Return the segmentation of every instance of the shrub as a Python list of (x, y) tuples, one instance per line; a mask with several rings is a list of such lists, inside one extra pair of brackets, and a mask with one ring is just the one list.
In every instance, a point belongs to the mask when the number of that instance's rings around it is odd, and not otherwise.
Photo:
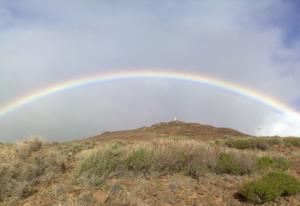
[(253, 149), (266, 150), (270, 147), (269, 146), (264, 139), (259, 139), (251, 138), (253, 139), (248, 138), (246, 139), (242, 139), (230, 140), (227, 142), (226, 143), (227, 146), (238, 149)]
[(291, 164), (289, 160), (283, 157), (278, 156), (280, 157), (275, 157), (273, 158), (274, 162), (274, 167), (275, 169), (284, 170), (282, 171), (288, 170)]
[(276, 169), (284, 171), (288, 169), (290, 166), (290, 161), (283, 157), (279, 156), (277, 157), (272, 157), (274, 158), (268, 157), (262, 157), (257, 160), (257, 165), (259, 169), (264, 170), (269, 168), (272, 169)]
[(280, 138), (276, 137), (251, 137), (253, 138), (236, 139), (232, 139), (227, 141), (225, 144), (230, 147), (238, 149), (253, 149), (264, 150), (268, 150), (271, 146), (276, 145), (282, 144), (282, 142)]
[(103, 149), (96, 152), (80, 162), (78, 166), (75, 169), (74, 173), (75, 181), (78, 183), (85, 185), (99, 186), (103, 183), (104, 179), (108, 177), (112, 172), (116, 171), (118, 167), (122, 165), (122, 158), (125, 154), (121, 144), (118, 142), (113, 142), (106, 145)]
[(300, 147), (300, 138), (294, 137), (290, 137), (286, 138), (283, 138), (284, 143), (287, 147), (288, 146)]
[(32, 139), (28, 139), (18, 144), (9, 145), (5, 146), (7, 148), (1, 148), (0, 158), (1, 162), (0, 169), (0, 201), (6, 201), (12, 199), (18, 200), (29, 196), (36, 192), (35, 186), (41, 182), (46, 183), (53, 181), (57, 175), (62, 172), (62, 167), (63, 163), (58, 154), (51, 150), (44, 148), (44, 144), (39, 140), (34, 138)]
[(113, 175), (126, 175), (127, 172), (133, 172), (139, 174), (148, 174), (153, 173), (162, 175), (167, 174), (182, 173), (196, 178), (201, 175), (204, 169), (205, 168), (213, 170), (216, 166), (216, 161), (219, 154), (218, 149), (213, 148), (208, 145), (196, 142), (197, 141), (175, 140), (158, 140), (146, 143), (138, 143), (132, 146), (130, 145), (126, 147), (115, 143), (111, 143), (94, 152), (80, 161), (74, 171), (74, 178), (76, 183), (95, 186), (101, 185), (105, 180)]
[(151, 161), (152, 151), (142, 148), (138, 148), (140, 149), (135, 150), (131, 153), (129, 155), (127, 158), (126, 162), (126, 166), (128, 170), (139, 171), (147, 171), (149, 170), (151, 165)]
[(286, 196), (295, 194), (300, 192), (300, 183), (298, 180), (291, 176), (282, 172), (271, 172), (262, 177), (261, 179), (248, 183), (241, 188), (240, 193), (247, 200), (251, 202), (260, 204), (265, 202), (274, 200), (279, 197), (282, 196)]
[(217, 167), (216, 169), (217, 173), (223, 173), (237, 175), (241, 175), (248, 174), (253, 170), (252, 163), (250, 162), (249, 161), (250, 165), (243, 164), (247, 162), (247, 160), (238, 161), (241, 160), (237, 158), (236, 154), (232, 153), (221, 153), (217, 162)]
[(269, 157), (262, 157), (257, 160), (257, 164), (260, 170), (261, 169), (266, 169), (272, 167), (273, 167), (274, 163), (273, 159)]
[(213, 147), (207, 144), (198, 142), (194, 140), (155, 140), (150, 142), (136, 143), (132, 145), (123, 146), (118, 143), (111, 143), (97, 150), (81, 160), (74, 170), (74, 178), (76, 183), (95, 186), (101, 185), (106, 179), (116, 175), (121, 176), (133, 173), (137, 175), (153, 174), (162, 175), (180, 173), (196, 178), (202, 175), (204, 172), (211, 171), (218, 173), (225, 173), (237, 175), (249, 174), (255, 169), (256, 157), (248, 153), (239, 152), (221, 153), (219, 147)]

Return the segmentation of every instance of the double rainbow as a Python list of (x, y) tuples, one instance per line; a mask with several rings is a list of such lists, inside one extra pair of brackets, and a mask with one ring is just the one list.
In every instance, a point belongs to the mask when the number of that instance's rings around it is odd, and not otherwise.
[(245, 87), (218, 79), (203, 75), (186, 73), (175, 71), (168, 71), (146, 70), (135, 70), (137, 71), (115, 72), (107, 73), (103, 73), (91, 76), (84, 77), (64, 82), (47, 87), (27, 95), (18, 98), (4, 106), (0, 108), (0, 117), (4, 116), (11, 112), (13, 112), (22, 107), (38, 100), (44, 97), (61, 92), (68, 90), (73, 89), (87, 85), (124, 79), (138, 79), (142, 78), (165, 79), (170, 79), (186, 81), (198, 83), (203, 84), (230, 92), (235, 94), (241, 96), (251, 99), (257, 102), (265, 105), (279, 112), (295, 115), (300, 117), (300, 113), (299, 113), (287, 105), (271, 97)]

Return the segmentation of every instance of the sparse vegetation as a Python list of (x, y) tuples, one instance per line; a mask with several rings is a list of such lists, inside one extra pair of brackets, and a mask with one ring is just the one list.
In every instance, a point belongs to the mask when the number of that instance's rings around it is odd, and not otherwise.
[(287, 138), (283, 138), (283, 143), (284, 141), (285, 146), (289, 146), (300, 147), (300, 138), (296, 137), (289, 137)]
[[(250, 174), (254, 169), (254, 163), (253, 159), (249, 159), (249, 158), (242, 154), (232, 153), (221, 153), (218, 159), (217, 164), (216, 171), (219, 173), (224, 173), (228, 174), (239, 175)], [(244, 159), (240, 156), (243, 156), (247, 159)]]
[(0, 167), (0, 201), (5, 201), (11, 199), (21, 199), (27, 197), (36, 192), (35, 186), (39, 183), (46, 183), (52, 181), (55, 176), (62, 172), (62, 163), (58, 157), (56, 153), (47, 150), (43, 148), (43, 144), (40, 140), (35, 138), (31, 138), (17, 144), (2, 145), (0, 157), (1, 162)]
[[(233, 196), (237, 191), (250, 203), (262, 203), (274, 200), (280, 205), (298, 205), (300, 200), (295, 196), (280, 198), (282, 196), (287, 196), (299, 193), (299, 150), (299, 139), (295, 138), (264, 137), (254, 138), (240, 135), (235, 137), (227, 134), (226, 139), (222, 138), (215, 139), (211, 137), (203, 138), (193, 134), (186, 124), (176, 123), (169, 128), (167, 124), (158, 127), (162, 134), (156, 134), (156, 127), (151, 127), (149, 136), (143, 136), (147, 128), (126, 132), (124, 138), (121, 132), (107, 134), (106, 138), (102, 138), (84, 141), (46, 143), (36, 138), (27, 139), (19, 143), (0, 143), (0, 205), (43, 205), (160, 205), (166, 202), (175, 205), (200, 205), (205, 202), (209, 205), (240, 205), (241, 195)], [(189, 131), (188, 136), (184, 136), (185, 132), (172, 132), (173, 130)], [(286, 173), (295, 175), (295, 177), (290, 176)], [(265, 205), (273, 205), (272, 202)]]
[(294, 137), (283, 138), (275, 137), (250, 137), (252, 138), (233, 139), (227, 140), (224, 144), (230, 147), (243, 150), (246, 149), (269, 150), (275, 145), (278, 145), (288, 147), (300, 147), (300, 138)]
[(128, 170), (137, 171), (147, 171), (150, 169), (152, 162), (151, 163), (151, 158), (153, 154), (152, 151), (150, 151), (144, 148), (140, 148), (131, 152), (127, 158), (126, 159), (126, 167)]
[(105, 178), (106, 178), (116, 171), (118, 167), (124, 166), (123, 165), (122, 159), (124, 155), (124, 150), (122, 146), (119, 142), (114, 142), (107, 144), (102, 148), (79, 163), (78, 167), (75, 169), (74, 176), (77, 182), (86, 185), (97, 186), (102, 184)]
[(99, 149), (86, 158), (81, 161), (75, 170), (74, 176), (77, 183), (86, 184), (94, 186), (98, 186), (102, 184), (106, 178), (117, 175), (125, 175), (131, 172), (139, 174), (158, 174), (163, 175), (167, 174), (182, 173), (197, 179), (204, 171), (210, 171), (218, 173), (224, 173), (236, 175), (240, 175), (249, 174), (256, 169), (256, 156), (247, 153), (235, 152), (221, 152), (220, 147), (212, 147), (207, 144), (191, 140), (159, 140), (127, 147), (119, 145), (115, 143), (110, 143)]
[(277, 137), (250, 137), (252, 138), (235, 139), (231, 139), (227, 141), (226, 140), (226, 145), (230, 147), (243, 150), (244, 149), (249, 149), (266, 150), (270, 149), (273, 145), (277, 145), (282, 144), (282, 141)]
[(260, 158), (257, 161), (258, 168), (262, 170), (273, 169), (281, 170), (283, 171), (287, 170), (290, 166), (290, 164), (291, 164), (289, 160), (281, 156), (278, 156), (272, 157), (265, 156)]
[(279, 197), (282, 196), (287, 196), (295, 194), (300, 192), (300, 182), (295, 178), (289, 175), (282, 172), (271, 172), (262, 177), (261, 179), (248, 183), (242, 187), (240, 191), (241, 195), (251, 202), (260, 204), (265, 202), (274, 200)]

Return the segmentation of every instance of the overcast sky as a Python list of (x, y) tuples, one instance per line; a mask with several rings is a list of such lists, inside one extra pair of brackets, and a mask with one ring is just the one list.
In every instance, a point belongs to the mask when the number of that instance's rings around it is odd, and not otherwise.
[[(241, 85), (275, 98), (295, 109), (300, 110), (300, 3), (296, 0), (230, 0), (226, 1), (210, 0), (204, 1), (182, 0), (121, 0), (86, 1), (82, 0), (50, 0), (46, 1), (32, 0), (0, 0), (0, 107), (22, 96), (56, 83), (109, 71), (128, 71), (132, 69), (149, 67), (203, 74)], [(109, 130), (129, 129), (148, 125), (162, 121), (171, 121), (175, 116), (180, 120), (233, 128), (253, 135), (260, 129), (259, 135), (300, 135), (300, 118), (288, 116), (249, 99), (204, 85), (175, 80), (136, 79), (115, 81), (83, 87), (43, 98), (5, 116), (0, 118), (0, 140), (4, 141), (20, 139), (32, 135), (37, 135), (50, 140), (66, 140), (91, 136)]]

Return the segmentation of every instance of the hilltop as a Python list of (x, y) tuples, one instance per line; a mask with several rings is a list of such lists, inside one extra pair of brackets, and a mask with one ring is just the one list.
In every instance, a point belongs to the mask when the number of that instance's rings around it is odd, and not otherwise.
[(30, 138), (14, 144), (0, 144), (0, 205), (25, 206), (35, 205), (76, 206), (167, 206), (178, 205), (187, 206), (216, 205), (220, 206), (235, 205), (300, 205), (300, 139), (295, 137), (284, 138), (274, 137), (254, 137), (229, 128), (219, 128), (203, 124), (172, 121), (153, 125), (132, 130), (108, 132), (92, 137), (80, 140), (68, 142), (46, 142), (36, 138)]
[(163, 122), (156, 124), (154, 124), (148, 127), (144, 127), (132, 130), (119, 131), (113, 132), (106, 132), (100, 135), (95, 136), (87, 139), (92, 140), (100, 141), (116, 139), (131, 140), (149, 140), (155, 138), (175, 136), (179, 137), (182, 136), (195, 139), (204, 140), (210, 140), (232, 138), (237, 138), (249, 136), (238, 131), (228, 128), (218, 128), (213, 126), (196, 123), (188, 123), (180, 121), (173, 121), (169, 122)]

